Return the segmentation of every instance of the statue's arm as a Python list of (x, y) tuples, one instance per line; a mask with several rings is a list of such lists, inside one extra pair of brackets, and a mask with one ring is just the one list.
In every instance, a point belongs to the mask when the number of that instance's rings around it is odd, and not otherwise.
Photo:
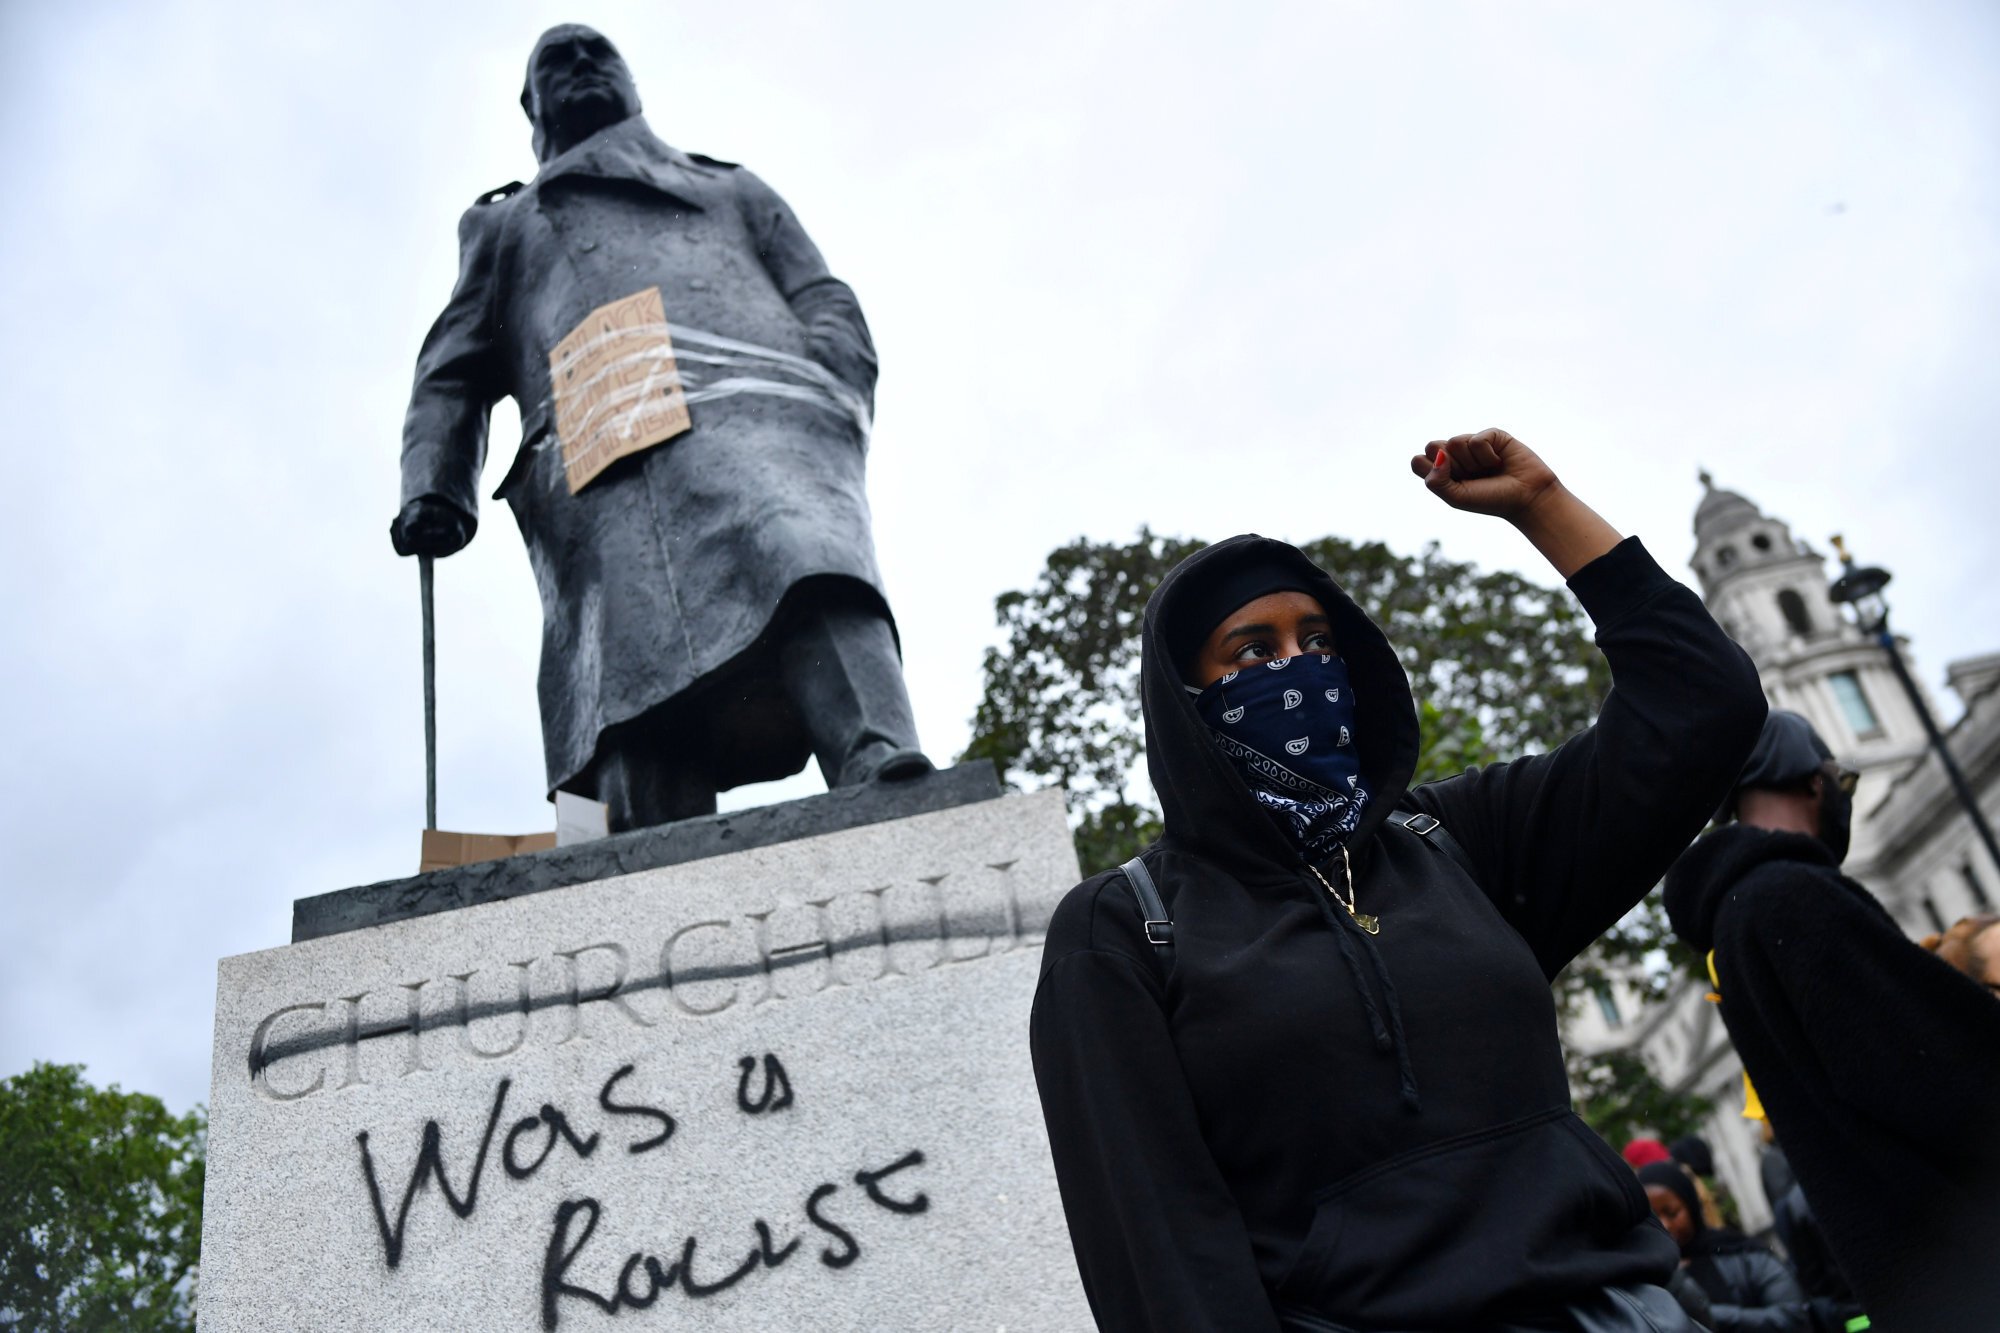
[(811, 355), (859, 393), (871, 404), (878, 367), (873, 341), (853, 289), (830, 273), (820, 252), (783, 199), (751, 172), (739, 168), (734, 174), (741, 203), (763, 265), (807, 332)]
[(419, 357), (403, 434), (401, 508), (391, 534), (400, 553), (448, 554), (466, 544), (477, 527), (477, 489), (485, 458), (490, 409), (501, 394), (499, 364), (490, 315), (496, 277), (497, 209), (483, 203), (467, 210), (459, 223), (460, 270), (450, 299), (426, 336)]

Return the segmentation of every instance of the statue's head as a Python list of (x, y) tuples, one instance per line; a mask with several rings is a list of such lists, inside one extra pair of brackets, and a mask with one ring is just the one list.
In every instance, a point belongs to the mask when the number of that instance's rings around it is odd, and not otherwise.
[(583, 25), (567, 24), (551, 28), (541, 36), (531, 54), (521, 100), (533, 127), (533, 142), (538, 161), (546, 161), (602, 129), (640, 113), (641, 105), (631, 73), (615, 47), (597, 31)]

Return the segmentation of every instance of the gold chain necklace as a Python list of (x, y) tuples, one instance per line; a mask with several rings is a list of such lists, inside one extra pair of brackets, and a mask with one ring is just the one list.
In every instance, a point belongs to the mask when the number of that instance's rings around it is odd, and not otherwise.
[(1343, 900), (1332, 882), (1308, 861), (1308, 867), (1324, 886), (1329, 895), (1346, 911), (1359, 927), (1371, 935), (1379, 934), (1380, 926), (1379, 918), (1372, 914), (1359, 913), (1356, 908), (1356, 900), (1349, 855), (1343, 844), (1340, 849), (1348, 896)]

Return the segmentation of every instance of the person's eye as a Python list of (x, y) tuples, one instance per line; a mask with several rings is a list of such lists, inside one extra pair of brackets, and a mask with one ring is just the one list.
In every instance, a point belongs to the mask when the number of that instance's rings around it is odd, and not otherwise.
[(1335, 652), (1334, 642), (1331, 633), (1326, 631), (1317, 631), (1307, 636), (1302, 645), (1303, 649), (1310, 652), (1323, 653), (1331, 653)]
[(1235, 661), (1257, 661), (1271, 657), (1271, 649), (1265, 642), (1252, 640), (1240, 645), (1232, 657)]

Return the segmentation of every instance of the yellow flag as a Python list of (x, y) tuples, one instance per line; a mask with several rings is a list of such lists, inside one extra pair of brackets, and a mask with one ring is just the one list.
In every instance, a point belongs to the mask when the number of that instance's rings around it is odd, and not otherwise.
[(1746, 1070), (1743, 1081), (1745, 1100), (1741, 1118), (1762, 1121), (1767, 1119), (1766, 1112)]
[[(1767, 1116), (1752, 1082), (1746, 1070), (1743, 1077), (1744, 1095), (1744, 1106), (1741, 1113), (1742, 1118), (1761, 1121), (1767, 1120)], [(1714, 1001), (1720, 1001), (1720, 984), (1715, 963), (1715, 954), (1712, 949), (1706, 956), (1706, 965), (1714, 991), (1707, 998)]]

